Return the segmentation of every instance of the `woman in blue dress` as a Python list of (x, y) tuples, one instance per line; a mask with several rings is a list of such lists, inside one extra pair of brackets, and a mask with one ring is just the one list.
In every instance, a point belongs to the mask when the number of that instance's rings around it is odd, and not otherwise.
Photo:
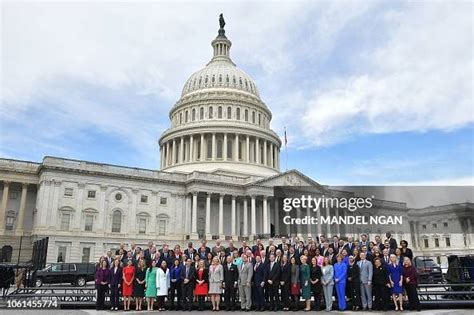
[(346, 308), (345, 292), (346, 288), (347, 272), (347, 268), (348, 270), (347, 264), (343, 261), (343, 257), (340, 253), (337, 257), (337, 262), (334, 266), (334, 279), (336, 290), (338, 302), (338, 307), (340, 311), (344, 311)]
[[(403, 300), (402, 296), (403, 290), (403, 278), (402, 271), (403, 273), (402, 265), (397, 262), (397, 258), (395, 254), (390, 254), (390, 263), (388, 266), (389, 275), (391, 287), (392, 298), (395, 305), (395, 310), (398, 311), (398, 310), (403, 311)], [(397, 295), (398, 297), (399, 305), (397, 302)]]

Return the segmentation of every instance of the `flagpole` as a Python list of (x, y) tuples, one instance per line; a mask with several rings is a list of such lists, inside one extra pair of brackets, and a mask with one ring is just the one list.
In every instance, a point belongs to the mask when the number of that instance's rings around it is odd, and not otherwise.
[(287, 139), (287, 135), (286, 126), (284, 127), (285, 147), (285, 153), (286, 157), (285, 166), (285, 171), (289, 170), (288, 169), (288, 156), (287, 141), (288, 143)]

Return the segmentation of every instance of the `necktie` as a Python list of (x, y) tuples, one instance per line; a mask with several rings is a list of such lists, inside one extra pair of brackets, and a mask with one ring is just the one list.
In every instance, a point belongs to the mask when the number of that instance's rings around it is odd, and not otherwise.
[(186, 268), (186, 278), (188, 278), (189, 274), (189, 268)]

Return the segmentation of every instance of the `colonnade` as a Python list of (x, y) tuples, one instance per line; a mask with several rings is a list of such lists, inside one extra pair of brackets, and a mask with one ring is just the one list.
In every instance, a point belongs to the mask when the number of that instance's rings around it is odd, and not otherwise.
[(8, 222), (9, 217), (7, 212), (9, 208), (9, 203), (11, 191), (11, 185), (16, 184), (9, 181), (3, 181), (3, 187), (2, 198), (0, 206), (0, 232), (4, 232), (6, 230), (13, 230), (13, 223), (16, 219), (16, 227), (15, 234), (22, 235), (24, 231), (23, 227), (26, 208), (26, 205), (28, 190), (29, 183), (21, 183), (20, 204), (19, 209), (17, 214), (11, 218), (12, 222)]

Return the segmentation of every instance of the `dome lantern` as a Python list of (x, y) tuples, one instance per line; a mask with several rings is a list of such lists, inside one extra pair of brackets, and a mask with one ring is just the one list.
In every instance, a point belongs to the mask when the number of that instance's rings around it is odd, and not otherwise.
[(213, 40), (211, 44), (213, 48), (213, 57), (210, 63), (217, 61), (227, 61), (233, 64), (230, 58), (230, 48), (232, 44), (230, 40), (228, 40), (225, 34), (225, 28), (224, 30), (225, 22), (221, 12), (219, 20), (220, 27), (218, 31), (218, 36)]

